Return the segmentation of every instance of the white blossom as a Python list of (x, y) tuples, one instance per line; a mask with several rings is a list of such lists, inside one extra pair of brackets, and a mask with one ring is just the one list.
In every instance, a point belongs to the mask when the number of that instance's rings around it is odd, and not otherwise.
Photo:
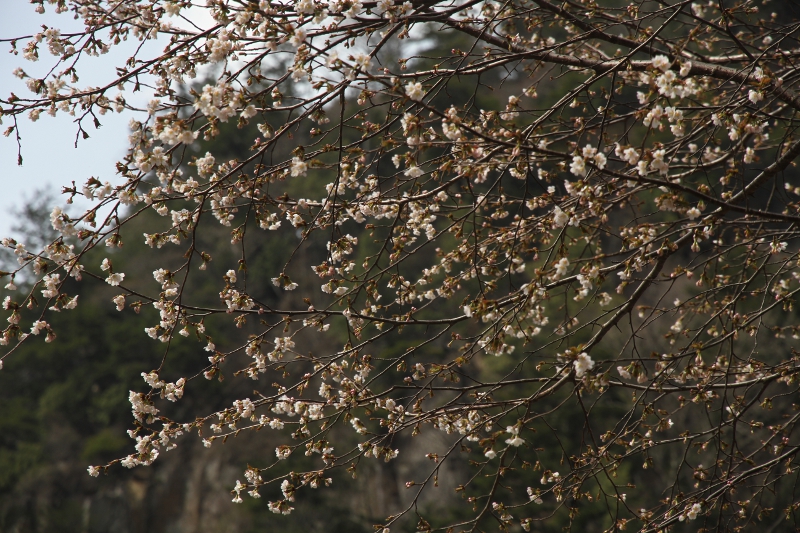
[(417, 82), (409, 82), (405, 87), (405, 92), (408, 97), (413, 100), (417, 101), (421, 101), (425, 94), (423, 89), (421, 83)]
[(591, 357), (585, 352), (581, 352), (577, 357), (573, 364), (575, 370), (575, 374), (577, 378), (582, 378), (586, 373), (594, 368), (595, 364)]

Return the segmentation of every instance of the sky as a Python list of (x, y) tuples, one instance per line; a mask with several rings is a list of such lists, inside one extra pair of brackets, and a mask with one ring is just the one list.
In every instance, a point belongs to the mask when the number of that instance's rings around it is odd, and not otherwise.
[[(115, 164), (124, 154), (127, 145), (128, 125), (131, 115), (110, 113), (101, 117), (102, 128), (96, 130), (90, 121), (83, 126), (90, 135), (89, 139), (80, 139), (76, 149), (75, 142), (78, 129), (73, 117), (61, 112), (53, 118), (43, 113), (35, 124), (26, 117), (19, 122), (22, 148), (23, 166), (17, 166), (17, 143), (13, 134), (7, 138), (0, 135), (0, 237), (14, 236), (12, 228), (18, 224), (15, 214), (26, 202), (46, 192), (53, 192), (57, 204), (64, 205), (66, 197), (59, 197), (61, 189), (75, 181), (79, 188), (91, 175), (101, 180), (115, 182)], [(71, 14), (55, 14), (52, 6), (46, 4), (48, 11), (42, 15), (35, 13), (28, 0), (3, 0), (3, 15), (0, 19), (0, 38), (20, 37), (42, 31), (41, 24), (57, 27), (64, 32), (81, 29), (82, 24), (76, 24)], [(22, 67), (28, 74), (41, 76), (57, 59), (45, 50), (40, 50), (40, 61), (32, 63), (9, 53), (9, 43), (0, 43), (0, 92), (5, 100), (11, 91), (20, 96), (31, 94), (22, 81), (11, 74), (15, 68)], [(108, 55), (89, 60), (79, 72), (81, 86), (98, 85), (114, 73), (114, 63), (120, 60), (121, 47), (114, 47)], [(3, 132), (12, 123), (6, 117), (0, 128)]]

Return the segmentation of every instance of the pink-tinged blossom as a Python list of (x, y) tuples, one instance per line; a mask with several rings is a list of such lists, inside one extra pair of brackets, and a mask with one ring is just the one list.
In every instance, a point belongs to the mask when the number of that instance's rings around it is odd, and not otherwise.
[(118, 286), (123, 281), (125, 277), (125, 273), (112, 273), (105, 280), (109, 285), (114, 286)]

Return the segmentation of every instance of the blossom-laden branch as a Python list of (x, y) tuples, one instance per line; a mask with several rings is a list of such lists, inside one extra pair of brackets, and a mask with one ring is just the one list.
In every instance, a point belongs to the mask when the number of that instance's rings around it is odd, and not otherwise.
[[(418, 528), (476, 530), (493, 521), (503, 530), (565, 515), (570, 525), (588, 504), (605, 509), (609, 532), (631, 524), (643, 531), (659, 531), (689, 519), (720, 528), (760, 527), (756, 519), (778, 504), (791, 520), (799, 504), (789, 490), (769, 501), (766, 491), (797, 480), (795, 414), (790, 399), (797, 389), (798, 355), (782, 338), (799, 334), (793, 302), (799, 287), (796, 171), (798, 21), (766, 12), (767, 2), (623, 2), (520, 0), (240, 1), (228, 0), (36, 0), (37, 10), (72, 14), (85, 24), (82, 32), (66, 34), (53, 27), (9, 42), (29, 62), (52, 60), (43, 78), (16, 69), (31, 94), (0, 99), (0, 119), (11, 122), (6, 137), (43, 113), (82, 122), (112, 112), (133, 112), (129, 148), (114, 183), (92, 179), (64, 191), (94, 203), (79, 217), (54, 208), (50, 221), (61, 237), (40, 251), (6, 238), (20, 264), (5, 289), (16, 291), (15, 276), (34, 280), (29, 293), (6, 297), (5, 357), (40, 333), (56, 338), (45, 314), (79, 305), (64, 289), (66, 278), (93, 278), (117, 288), (116, 310), (153, 305), (160, 317), (145, 333), (168, 346), (179, 335), (199, 340), (197, 375), (166, 380), (164, 366), (141, 374), (150, 390), (130, 393), (136, 452), (88, 472), (150, 464), (182, 434), (197, 431), (207, 445), (249, 429), (294, 430), (261, 467), (250, 467), (233, 489), (235, 503), (273, 483), (282, 490), (269, 509), (286, 515), (303, 489), (331, 484), (330, 470), (355, 467), (362, 457), (391, 461), (403, 451), (397, 439), (429, 429), (450, 434), (451, 448), (423, 480), (406, 480), (419, 491), (412, 504), (377, 526), (384, 531), (417, 509), (418, 495), (436, 482), (441, 462), (466, 461), (492, 480), (488, 487), (475, 480), (461, 487), (475, 512), (463, 522), (433, 526), (420, 515)], [(164, 403), (180, 401), (185, 391), (226, 372), (276, 384), (274, 393), (236, 399), (230, 408), (182, 421), (166, 417)], [(218, 280), (219, 301), (206, 301), (186, 288), (213, 260), (198, 235), (214, 223), (226, 227), (240, 256)], [(169, 257), (148, 281), (114, 269), (113, 249), (134, 238), (127, 229), (153, 209), (163, 223), (143, 236), (154, 258)], [(163, 43), (163, 53), (147, 56), (143, 45), (99, 88), (78, 85), (84, 57), (112, 53), (122, 41)], [(253, 273), (248, 243), (296, 235), (276, 271)], [(234, 122), (250, 147), (246, 156), (228, 161), (214, 154), (214, 140), (231, 133)], [(204, 325), (216, 315), (230, 318), (243, 332), (240, 342), (215, 340)], [(269, 477), (298, 450), (320, 457), (316, 469)], [(553, 422), (563, 412), (578, 413), (585, 427), (564, 435)], [(633, 487), (631, 469), (657, 469), (660, 486)], [(268, 278), (281, 296), (250, 290), (252, 276)], [(110, 247), (101, 265), (84, 264), (91, 249)], [(29, 329), (21, 310), (39, 305), (46, 302)], [(542, 472), (539, 487), (527, 486), (526, 468)], [(313, 354), (305, 347), (319, 336), (328, 351)], [(181, 249), (184, 261), (177, 265), (167, 248)], [(559, 448), (560, 460), (536, 442)], [(150, 99), (140, 108), (133, 104), (142, 92)]]

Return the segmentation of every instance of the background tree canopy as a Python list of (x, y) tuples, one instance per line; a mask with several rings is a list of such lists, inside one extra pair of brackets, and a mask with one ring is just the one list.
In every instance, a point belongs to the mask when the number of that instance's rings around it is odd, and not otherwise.
[[(1, 39), (22, 60), (50, 62), (46, 77), (15, 70), (31, 92), (0, 99), (0, 115), (10, 142), (30, 120), (74, 120), (80, 137), (111, 113), (133, 112), (127, 152), (112, 182), (94, 178), (65, 188), (62, 200), (41, 193), (23, 209), (16, 237), (3, 240), (6, 326), (0, 339), (0, 530), (17, 531), (422, 531), (788, 531), (797, 528), (798, 317), (793, 305), (800, 283), (797, 112), (798, 7), (794, 2), (744, 1), (711, 2), (492, 0), (440, 1), (34, 0), (35, 9), (77, 17), (85, 29), (72, 34), (45, 26), (39, 34)], [(142, 46), (99, 88), (80, 84), (86, 56), (115, 53), (123, 41), (156, 41), (164, 50)], [(70, 203), (78, 197), (92, 206), (83, 212)]]

